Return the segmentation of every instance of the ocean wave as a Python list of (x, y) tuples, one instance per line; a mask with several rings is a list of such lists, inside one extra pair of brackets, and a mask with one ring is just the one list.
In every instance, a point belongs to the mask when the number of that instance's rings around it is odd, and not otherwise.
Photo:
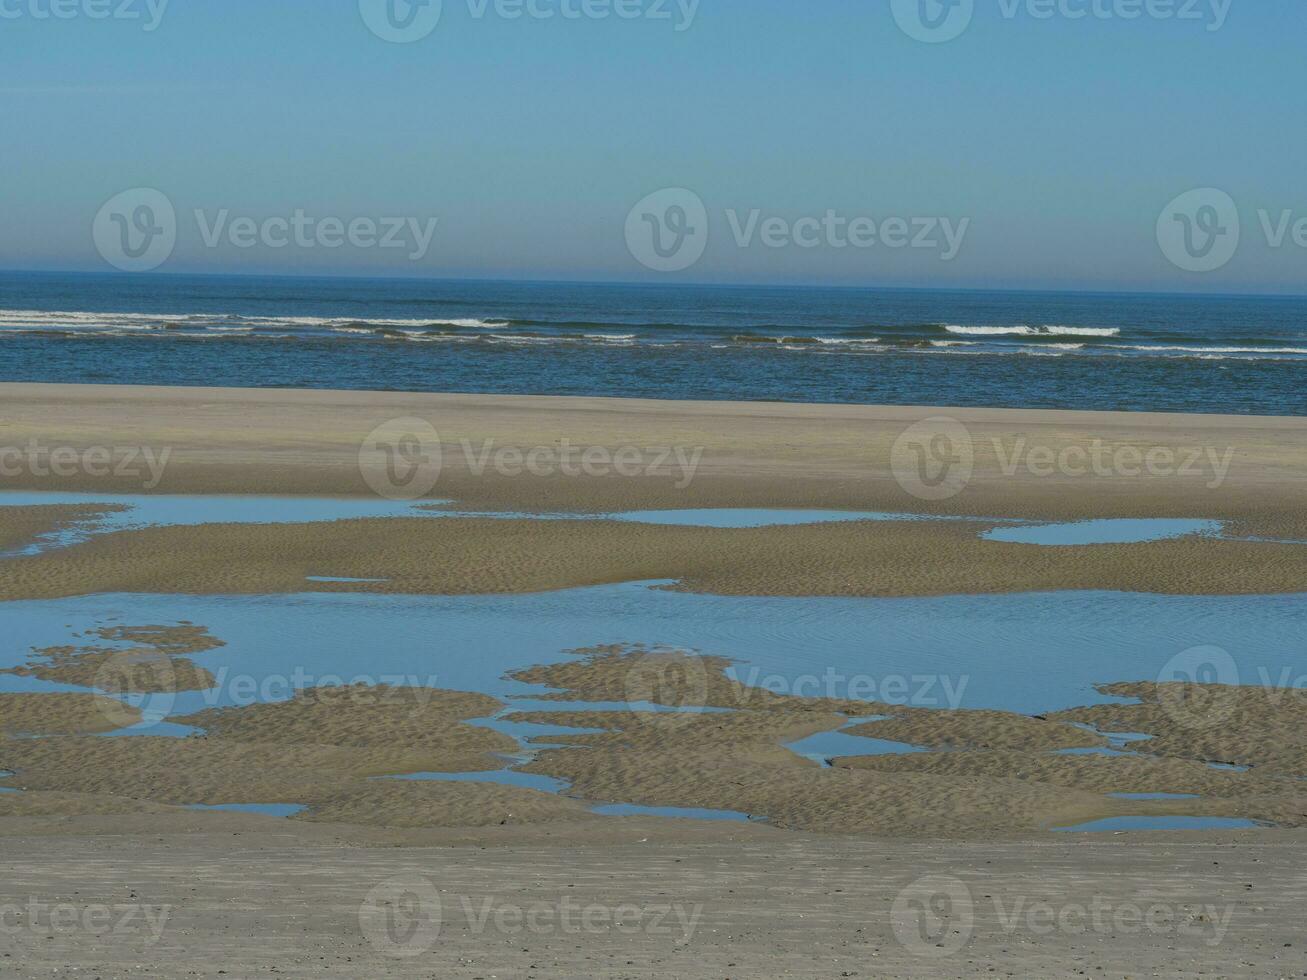
[(985, 326), (945, 325), (944, 329), (950, 334), (972, 336), (1063, 337), (1067, 336), (1090, 337), (1118, 337), (1121, 332), (1120, 328), (1102, 328), (1049, 325), (1039, 327), (1023, 326)]
[(1285, 347), (1209, 346), (1185, 345), (1148, 345), (1108, 345), (1116, 349), (1150, 352), (1171, 352), (1209, 355), (1251, 354), (1272, 355), (1307, 355), (1307, 348)]

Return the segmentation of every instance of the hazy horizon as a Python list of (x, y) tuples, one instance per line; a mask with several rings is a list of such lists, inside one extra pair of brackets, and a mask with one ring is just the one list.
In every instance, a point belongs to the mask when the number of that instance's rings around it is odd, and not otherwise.
[[(1307, 152), (1302, 117), (1307, 7), (1287, 2), (1076, 0), (960, 0), (955, 4), (831, 0), (822, 16), (775, 0), (433, 0), (231, 1), (220, 6), (128, 0), (95, 17), (96, 0), (72, 0), (67, 19), (48, 15), (47, 0), (22, 0), (1, 10), (0, 119), (17, 150), (7, 159), (0, 265), (17, 271), (152, 268), (164, 273), (886, 288), (1297, 295), (1307, 291), (1307, 204), (1298, 169)], [(137, 217), (168, 214), (170, 237), (163, 257), (112, 256), (113, 236), (165, 229)], [(948, 14), (941, 28), (912, 26), (912, 11)], [(693, 248), (669, 260), (655, 246)]]

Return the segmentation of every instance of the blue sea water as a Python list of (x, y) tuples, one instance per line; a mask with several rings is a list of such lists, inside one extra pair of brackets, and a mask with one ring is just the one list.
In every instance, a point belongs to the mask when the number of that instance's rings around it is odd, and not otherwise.
[(1307, 298), (1081, 293), (591, 284), (408, 280), (0, 273), (0, 381), (330, 388), (900, 404), (1141, 410), (1307, 415)]

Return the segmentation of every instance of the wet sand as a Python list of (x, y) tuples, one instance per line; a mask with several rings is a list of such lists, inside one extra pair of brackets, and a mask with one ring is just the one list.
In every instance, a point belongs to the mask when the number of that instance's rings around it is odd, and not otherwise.
[[(191, 716), (205, 736), (104, 738), (91, 734), (137, 720), (127, 711), (107, 725), (105, 699), (89, 694), (0, 695), (0, 769), (15, 771), (0, 799), (0, 902), (165, 903), (174, 909), (161, 939), (24, 928), (8, 936), (3, 970), (23, 976), (118, 974), (163, 961), (171, 974), (394, 975), (808, 976), (1135, 975), (1291, 975), (1307, 969), (1297, 932), (1304, 894), (1301, 832), (1051, 835), (1049, 828), (1117, 815), (1223, 815), (1307, 827), (1301, 701), (1239, 692), (1217, 728), (1177, 725), (1187, 705), (1231, 705), (1220, 691), (1177, 702), (1144, 685), (1107, 690), (1144, 701), (1033, 718), (994, 712), (932, 713), (741, 691), (709, 660), (701, 669), (612, 649), (566, 664), (523, 670), (519, 678), (556, 685), (567, 699), (729, 707), (733, 713), (574, 712), (548, 720), (604, 730), (553, 737), (527, 769), (569, 780), (577, 798), (743, 810), (767, 822), (735, 823), (594, 816), (582, 800), (497, 785), (386, 780), (385, 774), (500, 769), (513, 740), (466, 722), (497, 707), (493, 698), (453, 691), (380, 709), (348, 691)], [(473, 508), (561, 512), (700, 507), (827, 508), (1057, 520), (1103, 517), (1188, 517), (1231, 520), (1234, 535), (1302, 538), (1307, 425), (1294, 419), (229, 390), (0, 385), (5, 444), (169, 450), (163, 481), (147, 489), (138, 477), (24, 474), (6, 487), (111, 492), (365, 494), (358, 447), (374, 426), (401, 415), (425, 418), (440, 431), (445, 466), (430, 496)], [(620, 581), (668, 579), (682, 589), (738, 595), (910, 595), (1078, 588), (1209, 594), (1307, 592), (1307, 561), (1295, 546), (1192, 538), (1138, 545), (1045, 548), (978, 541), (983, 524), (930, 522), (724, 530), (589, 523), (413, 519), (300, 526), (164, 528), (114, 534), (56, 553), (0, 563), (0, 599), (123, 591), (239, 594), (376, 590), (415, 594), (523, 592)], [(597, 904), (702, 903), (702, 923), (685, 944), (651, 933), (525, 933), (468, 925), (460, 900), (555, 907), (572, 898)], [(693, 480), (671, 467), (634, 478), (473, 474), (461, 441), (526, 450), (565, 437), (575, 446), (703, 448)], [(449, 913), (439, 944), (411, 961), (387, 956), (360, 926), (358, 907), (378, 883), (413, 872), (430, 877)], [(975, 475), (956, 497), (923, 501), (894, 479), (892, 447), (907, 425), (942, 413), (964, 422), (974, 439)], [(1095, 445), (1210, 452), (1230, 470), (1161, 476), (1004, 473), (1004, 458), (1021, 439), (1054, 452)], [(924, 947), (895, 932), (895, 907), (922, 875), (961, 881), (975, 907), (965, 944), (935, 960), (961, 926), (949, 909)], [(1048, 902), (1058, 912), (1103, 901), (1120, 908), (1167, 905), (1174, 927), (1044, 931), (1010, 915), (1014, 903)], [(834, 760), (826, 769), (781, 744), (882, 712), (847, 735), (898, 739), (932, 751)], [(109, 661), (93, 642), (32, 656), (30, 675), (81, 686)], [(0, 546), (18, 547), (80, 515), (32, 507), (6, 515)], [(1071, 723), (1152, 735), (1126, 757), (1054, 754), (1061, 748), (1102, 748), (1104, 738)], [(183, 809), (190, 803), (305, 803), (291, 820)], [(184, 685), (205, 682), (186, 668), (186, 640), (118, 633), (178, 668)], [(152, 672), (119, 670), (124, 689), (168, 690)], [(1200, 800), (1120, 801), (1109, 793), (1199, 793)], [(389, 579), (368, 585), (304, 582), (307, 575)], [(1249, 765), (1247, 773), (1211, 768), (1211, 761)]]
[[(865, 702), (785, 696), (742, 686), (725, 675), (729, 662), (670, 651), (605, 647), (576, 652), (576, 660), (518, 671), (515, 678), (557, 688), (539, 700), (629, 704), (628, 710), (510, 711), (505, 720), (577, 729), (532, 739), (539, 749), (520, 771), (565, 781), (561, 795), (483, 782), (397, 781), (386, 776), (434, 772), (473, 774), (506, 768), (519, 747), (511, 737), (469, 722), (496, 714), (504, 704), (485, 695), (432, 689), (355, 686), (308, 689), (288, 701), (214, 709), (170, 719), (203, 732), (182, 739), (144, 734), (125, 739), (76, 736), (109, 727), (117, 703), (89, 695), (0, 695), (0, 718), (8, 731), (65, 737), (9, 738), (0, 743), (0, 768), (15, 772), (7, 784), (24, 792), (0, 795), (0, 816), (93, 814), (131, 799), (154, 806), (295, 803), (306, 808), (290, 822), (344, 823), (389, 828), (471, 828), (552, 824), (584, 836), (592, 805), (608, 802), (739, 812), (777, 829), (885, 838), (1038, 839), (1051, 829), (1122, 816), (1203, 816), (1248, 819), (1288, 827), (1307, 826), (1307, 798), (1286, 747), (1300, 740), (1301, 701), (1240, 690), (1243, 708), (1195, 735), (1190, 718), (1151, 704), (1085, 707), (1045, 718), (994, 711), (929, 711)], [(786, 748), (786, 744), (839, 728), (849, 737), (889, 740), (930, 749), (914, 755), (835, 758), (825, 767)], [(1069, 749), (1105, 750), (1108, 739), (1073, 723), (1087, 717), (1099, 722), (1129, 719), (1155, 736), (1137, 744), (1137, 754), (1090, 757), (1054, 754)], [(1207, 737), (1238, 749), (1248, 773), (1212, 769), (1203, 748)], [(1197, 793), (1200, 800), (1124, 800), (1113, 793)], [(69, 724), (77, 709), (101, 722)], [(118, 635), (140, 635), (142, 630), (118, 628)]]
[[(314, 592), (352, 592), (448, 595), (526, 593), (636, 581), (669, 580), (677, 590), (728, 595), (892, 597), (1074, 590), (1113, 590), (1170, 594), (1252, 595), (1307, 592), (1307, 548), (1298, 545), (1233, 541), (1197, 536), (1133, 544), (1048, 547), (981, 540), (979, 533), (990, 525), (956, 521), (871, 522), (732, 529), (657, 526), (608, 521), (394, 518), (301, 524), (164, 527), (104, 534), (82, 544), (0, 562), (0, 601), (123, 592), (251, 595)], [(364, 583), (309, 581), (310, 576), (378, 580)]]
[[(48, 535), (52, 535), (69, 528), (91, 522), (113, 508), (107, 507), (64, 505), (46, 505), (40, 506), (7, 509), (0, 522), (0, 554), (19, 550), (27, 547)], [(0, 489), (16, 489), (6, 483)]]

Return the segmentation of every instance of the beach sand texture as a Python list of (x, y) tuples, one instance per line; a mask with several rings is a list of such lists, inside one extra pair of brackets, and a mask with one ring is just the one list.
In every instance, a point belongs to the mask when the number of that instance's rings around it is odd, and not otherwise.
[[(197, 691), (214, 676), (187, 655), (221, 665), (222, 639), (191, 623), (121, 626), (30, 652), (17, 674), (77, 687), (78, 693), (0, 694), (0, 770), (13, 771), (0, 795), (0, 901), (33, 893), (110, 900), (128, 887), (137, 900), (171, 905), (169, 970), (304, 975), (939, 976), (939, 963), (912, 952), (894, 932), (893, 902), (921, 876), (944, 875), (973, 889), (976, 917), (967, 946), (943, 964), (949, 974), (1289, 975), (1305, 969), (1294, 936), (1303, 893), (1300, 830), (1307, 822), (1299, 693), (1116, 685), (1103, 690), (1140, 703), (1082, 708), (1037, 718), (996, 711), (949, 712), (771, 694), (738, 686), (712, 657), (677, 666), (678, 653), (607, 647), (515, 675), (558, 690), (546, 700), (728, 707), (729, 713), (618, 711), (519, 712), (509, 718), (601, 730), (549, 736), (524, 771), (566, 780), (564, 795), (476, 782), (398, 781), (388, 774), (502, 770), (516, 741), (472, 722), (506, 706), (480, 693), (351, 687), (173, 719), (205, 731), (188, 738), (100, 736), (140, 720), (139, 713), (93, 691)], [(624, 509), (714, 507), (824, 508), (1053, 521), (1108, 517), (1186, 517), (1225, 520), (1229, 537), (1303, 538), (1307, 520), (1298, 489), (1307, 470), (1307, 425), (1293, 419), (273, 391), (0, 385), (4, 445), (142, 447), (170, 455), (156, 492), (367, 495), (358, 450), (370, 430), (394, 417), (422, 417), (440, 431), (444, 467), (429, 497), (472, 509), (594, 514)], [(1307, 589), (1307, 559), (1298, 545), (1193, 537), (1142, 544), (1044, 548), (979, 540), (992, 521), (914, 521), (726, 530), (575, 521), (404, 518), (318, 524), (135, 529), (0, 564), (0, 600), (133, 592), (262, 594), (303, 592), (514, 593), (637, 580), (669, 580), (673, 588), (725, 594), (886, 596), (1063, 589), (1119, 589), (1181, 594), (1299, 593)], [(561, 895), (590, 901), (703, 903), (703, 922), (685, 944), (642, 935), (487, 935), (459, 920), (460, 899), (557, 903)], [(628, 478), (473, 474), (463, 442), (528, 450), (567, 438), (574, 445), (703, 448), (692, 481), (675, 468)], [(358, 907), (377, 884), (413, 872), (432, 878), (449, 904), (441, 944), (416, 961), (389, 959), (359, 932)], [(1189, 932), (1033, 935), (1004, 929), (991, 899), (1170, 904)], [(895, 477), (893, 444), (909, 424), (944, 414), (965, 424), (974, 442), (974, 477), (955, 497), (932, 501), (911, 495)], [(1004, 472), (1015, 446), (1166, 448), (1229, 464), (1171, 476)], [(72, 970), (124, 971), (162, 955), (134, 939), (20, 934), (5, 965), (24, 976)], [(1127, 835), (1049, 834), (1051, 828), (1122, 815), (1232, 817), (1278, 824), (1278, 830)], [(802, 759), (782, 743), (850, 725), (844, 734), (924, 746), (912, 754)], [(94, 513), (94, 508), (21, 507), (3, 513), (0, 547), (11, 551)], [(742, 811), (759, 819), (747, 823), (594, 816), (589, 805), (607, 801)], [(28, 475), (6, 481), (7, 489), (142, 493), (140, 478)], [(308, 808), (290, 819), (186, 809), (196, 804), (301, 803)], [(1105, 749), (1104, 731), (1147, 733), (1126, 755), (1064, 755), (1062, 749)], [(1230, 924), (1220, 943), (1205, 942), (1211, 904)], [(1193, 794), (1197, 799), (1122, 800), (1118, 793)], [(386, 579), (378, 583), (305, 582), (307, 576)], [(1194, 729), (1195, 709), (1220, 723)]]

